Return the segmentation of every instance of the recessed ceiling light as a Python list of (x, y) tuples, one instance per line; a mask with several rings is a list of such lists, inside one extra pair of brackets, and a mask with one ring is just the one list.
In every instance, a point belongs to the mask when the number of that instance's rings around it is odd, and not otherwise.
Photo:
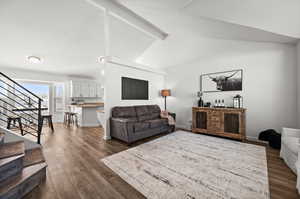
[(34, 56), (27, 56), (27, 61), (30, 63), (34, 64), (38, 64), (42, 62), (42, 59), (40, 57)]

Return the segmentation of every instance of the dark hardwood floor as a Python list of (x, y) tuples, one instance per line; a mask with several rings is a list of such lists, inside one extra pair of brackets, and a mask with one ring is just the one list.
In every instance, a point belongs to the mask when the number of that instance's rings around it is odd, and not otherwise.
[[(99, 159), (127, 149), (128, 146), (117, 141), (102, 141), (103, 131), (99, 128), (79, 128), (73, 127), (69, 128), (61, 124), (55, 124), (55, 131), (53, 134), (48, 129), (44, 129), (42, 141), (44, 154), (48, 165), (47, 172), (47, 180), (39, 187), (25, 197), (27, 199), (112, 199), (129, 199), (146, 198), (124, 181), (112, 171), (103, 164)], [(272, 199), (293, 199), (300, 198), (296, 190), (296, 177), (279, 157), (279, 151), (267, 147), (267, 153), (270, 189)], [(134, 144), (138, 145), (151, 139)]]

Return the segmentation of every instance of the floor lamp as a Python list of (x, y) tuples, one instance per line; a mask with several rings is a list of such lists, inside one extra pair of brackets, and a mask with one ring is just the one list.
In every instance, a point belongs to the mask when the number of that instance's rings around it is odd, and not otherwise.
[(171, 90), (169, 89), (164, 89), (162, 90), (161, 91), (161, 96), (165, 98), (165, 112), (167, 108), (166, 102), (166, 98), (169, 96), (171, 96)]

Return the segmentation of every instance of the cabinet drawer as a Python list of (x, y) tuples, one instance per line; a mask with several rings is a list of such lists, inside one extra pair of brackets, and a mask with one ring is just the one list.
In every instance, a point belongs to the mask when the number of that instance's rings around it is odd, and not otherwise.
[(220, 113), (221, 112), (215, 111), (211, 111), (210, 114), (214, 116), (218, 116)]
[(215, 122), (211, 121), (210, 124), (210, 128), (221, 128), (221, 123), (219, 122)]
[(210, 111), (210, 116), (215, 117), (221, 117), (222, 113), (219, 111)]
[(221, 118), (217, 116), (211, 116), (210, 119), (212, 122), (220, 122), (221, 120)]

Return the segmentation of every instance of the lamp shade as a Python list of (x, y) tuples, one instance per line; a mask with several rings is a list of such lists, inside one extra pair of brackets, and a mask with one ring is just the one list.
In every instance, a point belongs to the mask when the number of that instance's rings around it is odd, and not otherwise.
[(161, 96), (165, 97), (170, 96), (171, 96), (171, 90), (169, 89), (165, 89), (161, 90)]

